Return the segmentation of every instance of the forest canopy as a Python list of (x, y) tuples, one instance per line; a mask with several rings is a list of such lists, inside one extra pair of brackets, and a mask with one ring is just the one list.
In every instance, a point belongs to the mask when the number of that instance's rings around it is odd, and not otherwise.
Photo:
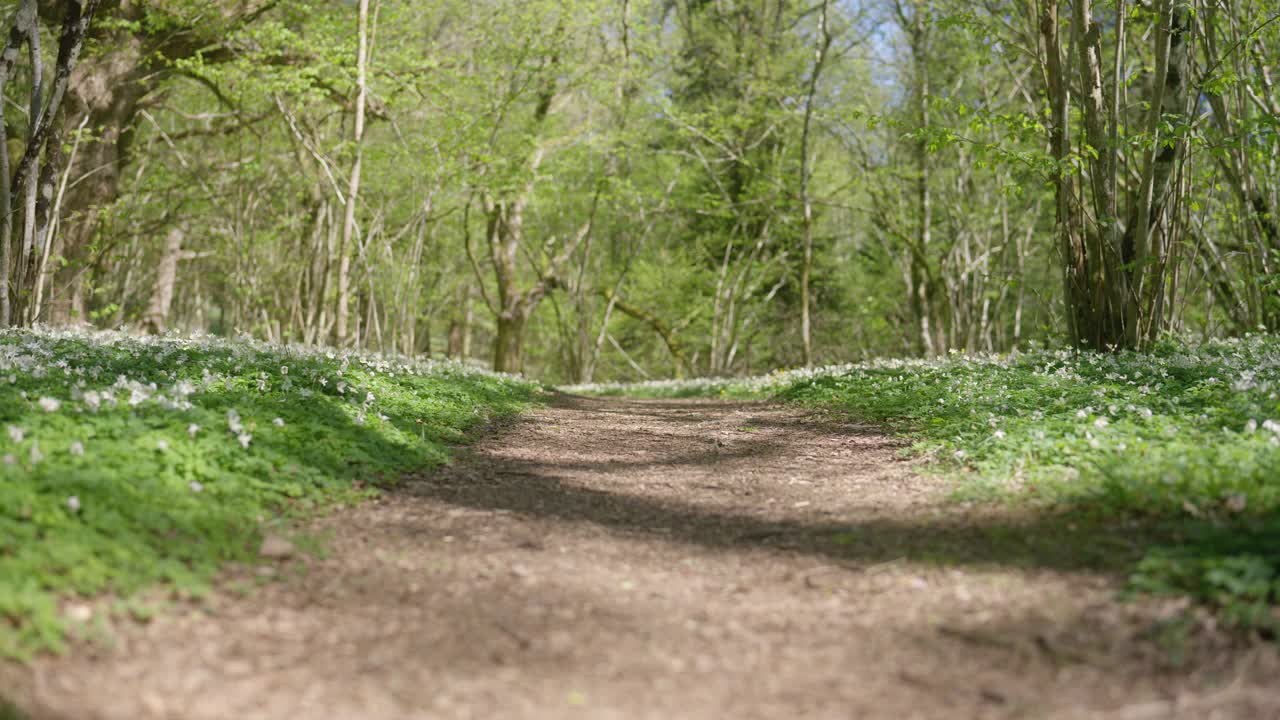
[(872, 357), (1014, 351), (1040, 345), (1143, 350), (1169, 332), (1221, 336), (1280, 328), (1280, 92), (1280, 6), (1272, 0), (1036, 0), (1032, 2), (929, 0), (564, 0), (10, 0), (0, 5), (7, 31), (0, 68), (5, 143), (0, 144), (0, 322), (198, 332), (416, 356), (449, 356), (572, 383), (738, 373)]

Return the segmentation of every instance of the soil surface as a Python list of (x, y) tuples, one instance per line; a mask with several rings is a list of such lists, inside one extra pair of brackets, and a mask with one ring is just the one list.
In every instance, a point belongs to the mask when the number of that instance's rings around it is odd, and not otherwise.
[(222, 592), (202, 605), (174, 604), (147, 623), (114, 621), (110, 643), (84, 643), (67, 657), (0, 669), (0, 686), (35, 720), (293, 718), (948, 718), (1280, 718), (1280, 660), (1267, 646), (1242, 647), (1205, 628), (1163, 623), (1177, 608), (1117, 601), (1118, 567), (1140, 549), (1125, 534), (948, 501), (946, 480), (913, 473), (895, 442), (873, 428), (848, 426), (787, 406), (699, 401), (591, 400), (565, 397), (460, 450), (454, 462), (368, 504), (333, 514), (312, 529), (329, 548), (326, 556), (290, 555), (287, 542), (226, 583), (276, 575), (253, 594)]

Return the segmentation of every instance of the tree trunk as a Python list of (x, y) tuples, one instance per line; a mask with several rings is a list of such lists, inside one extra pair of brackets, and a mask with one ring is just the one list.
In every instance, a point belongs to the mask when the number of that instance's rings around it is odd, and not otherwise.
[[(1064, 55), (1058, 31), (1058, 1), (1044, 0), (1039, 21), (1046, 59), (1043, 68), (1051, 118), (1050, 141), (1052, 155), (1060, 166), (1054, 178), (1057, 201), (1057, 220), (1064, 264), (1065, 302), (1072, 341), (1099, 351), (1142, 347), (1165, 326), (1164, 308), (1168, 305), (1168, 263), (1173, 239), (1179, 235), (1173, 216), (1167, 212), (1176, 196), (1173, 180), (1185, 140), (1170, 141), (1160, 133), (1166, 115), (1187, 112), (1186, 74), (1188, 70), (1186, 44), (1187, 8), (1174, 0), (1158, 1), (1153, 32), (1155, 70), (1147, 88), (1148, 112), (1143, 129), (1148, 145), (1136, 153), (1117, 142), (1122, 115), (1120, 99), (1125, 34), (1123, 2), (1116, 7), (1116, 79), (1109, 108), (1101, 76), (1103, 23), (1095, 18), (1090, 0), (1074, 1), (1071, 28), (1072, 44), (1078, 52), (1079, 113), (1086, 145), (1075, 151), (1085, 166), (1078, 172), (1067, 168), (1072, 151), (1068, 125), (1072, 82), (1063, 68)], [(1125, 173), (1120, 169), (1124, 161), (1141, 168), (1135, 185), (1129, 185), (1127, 218), (1122, 222), (1118, 211)]]
[(142, 325), (145, 331), (152, 334), (162, 334), (166, 329), (175, 288), (178, 263), (182, 256), (182, 245), (185, 234), (184, 228), (180, 225), (171, 229), (166, 238), (165, 246), (156, 271), (156, 277), (152, 293), (142, 319)]
[(139, 102), (157, 86), (159, 77), (148, 66), (142, 41), (131, 33), (116, 31), (98, 39), (103, 52), (89, 64), (79, 67), (72, 73), (67, 96), (68, 122), (79, 125), (87, 119), (85, 139), (68, 171), (72, 180), (64, 200), (61, 228), (54, 252), (68, 261), (53, 273), (46, 316), (50, 324), (64, 324), (87, 319), (84, 286), (87, 273), (96, 260), (89, 252), (97, 225), (97, 211), (115, 201), (119, 196), (121, 173), (130, 153)]
[(819, 79), (825, 64), (827, 53), (833, 40), (829, 25), (830, 0), (822, 0), (819, 19), (819, 40), (809, 80), (805, 104), (800, 152), (801, 156), (800, 191), (802, 205), (803, 243), (802, 271), (800, 280), (802, 353), (804, 366), (809, 367), (813, 366), (813, 354), (811, 308), (811, 283), (813, 248), (813, 204), (810, 195), (810, 183), (812, 174), (810, 149), (813, 107)]
[(349, 177), (342, 236), (339, 253), (339, 262), (337, 284), (337, 304), (335, 316), (335, 337), (338, 347), (347, 347), (352, 341), (349, 331), (349, 308), (351, 289), (351, 255), (355, 242), (355, 215), (361, 179), (362, 147), (365, 120), (367, 59), (368, 55), (368, 20), (369, 0), (358, 0), (358, 35), (356, 97), (352, 136), (354, 156)]
[(523, 368), (523, 342), (525, 326), (528, 318), (521, 309), (510, 313), (501, 313), (495, 317), (497, 333), (494, 344), (494, 356), (493, 367), (496, 372), (519, 373)]
[[(0, 314), (6, 322), (32, 323), (40, 316), (41, 304), (38, 283), (43, 282), (45, 264), (52, 253), (50, 228), (53, 224), (55, 189), (62, 159), (61, 143), (68, 102), (64, 102), (72, 92), (78, 60), (99, 0), (66, 3), (62, 13), (57, 55), (52, 83), (46, 92), (41, 58), (39, 21), (36, 3), (26, 0), (15, 13), (0, 67), (0, 94), (9, 78), (24, 38), (28, 47), (33, 79), (29, 112), (29, 129), (23, 153), (13, 171), (14, 186), (10, 185), (9, 169), (5, 168), (5, 186), (0, 194), (8, 203), (0, 211), (10, 217), (3, 230), (5, 269), (0, 275), (0, 285), (6, 301), (0, 305)], [(21, 218), (20, 235), (12, 238), (11, 218)]]

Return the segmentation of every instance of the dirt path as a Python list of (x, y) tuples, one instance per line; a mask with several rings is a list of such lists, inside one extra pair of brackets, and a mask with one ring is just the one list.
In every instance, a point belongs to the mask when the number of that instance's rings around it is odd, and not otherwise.
[(20, 703), (42, 718), (736, 718), (1280, 718), (1280, 666), (1273, 652), (1191, 647), (1185, 667), (1168, 669), (1169, 650), (1139, 636), (1157, 608), (1117, 604), (1105, 562), (1124, 538), (1101, 538), (1099, 553), (1071, 527), (1012, 519), (942, 501), (942, 481), (912, 474), (891, 441), (869, 429), (833, 426), (793, 408), (700, 401), (614, 401), (567, 399), (498, 431), (439, 473), (413, 479), (403, 491), (324, 520), (333, 554), (246, 598), (221, 597), (208, 608), (168, 613), (146, 625), (122, 627), (114, 651), (87, 650), (7, 675)]

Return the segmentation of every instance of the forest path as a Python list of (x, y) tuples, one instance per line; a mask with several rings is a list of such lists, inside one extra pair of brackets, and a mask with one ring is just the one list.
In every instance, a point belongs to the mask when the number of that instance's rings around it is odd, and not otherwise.
[(163, 613), (149, 624), (120, 628), (116, 649), (39, 662), (21, 673), (19, 700), (36, 719), (137, 718), (893, 718), (1280, 718), (1275, 656), (1271, 651), (1213, 652), (1177, 671), (1160, 664), (1167, 653), (1136, 637), (1152, 608), (1118, 603), (1104, 553), (1083, 556), (1074, 527), (947, 502), (943, 480), (915, 474), (895, 455), (899, 444), (871, 428), (838, 425), (796, 407), (704, 401), (601, 400), (564, 397), (552, 406), (513, 421), (460, 454), (449, 467), (409, 481), (405, 488), (317, 523), (333, 552), (245, 598), (223, 595), (209, 607)]

